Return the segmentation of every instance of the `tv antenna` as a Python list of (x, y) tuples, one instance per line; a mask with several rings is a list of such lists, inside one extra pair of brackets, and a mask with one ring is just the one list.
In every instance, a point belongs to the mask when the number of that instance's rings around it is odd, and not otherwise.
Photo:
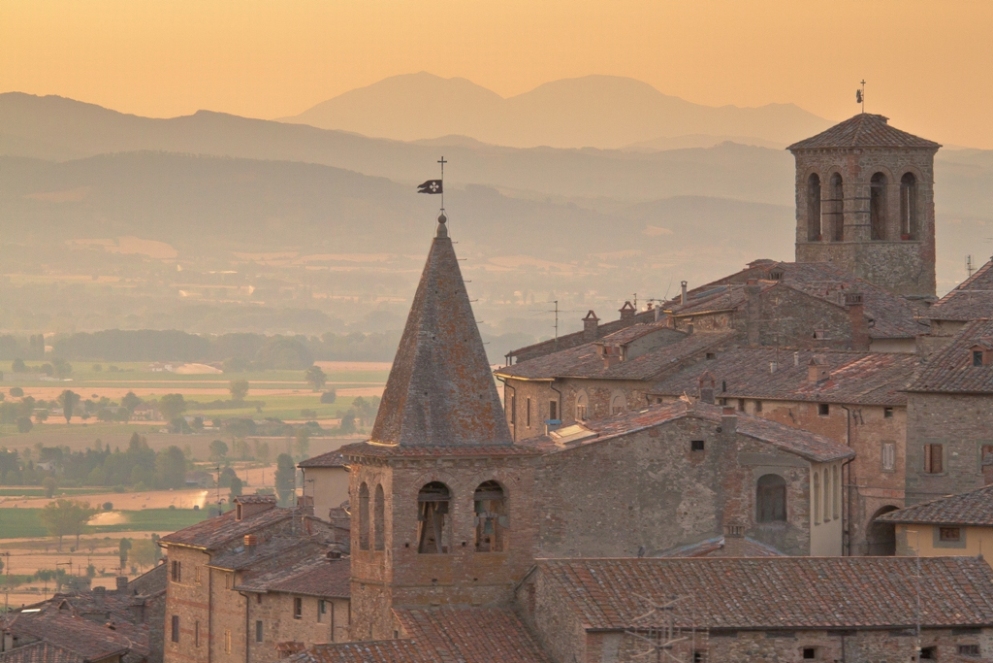
[(856, 94), (856, 100), (861, 106), (861, 111), (864, 115), (865, 107), (865, 86), (866, 82), (863, 78), (861, 81), (861, 88), (857, 89)]

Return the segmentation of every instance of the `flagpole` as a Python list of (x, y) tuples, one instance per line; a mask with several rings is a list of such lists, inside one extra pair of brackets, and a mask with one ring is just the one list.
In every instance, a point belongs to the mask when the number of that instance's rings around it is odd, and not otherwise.
[(441, 212), (444, 212), (445, 208), (444, 203), (444, 187), (443, 183), (444, 177), (444, 164), (447, 162), (442, 155), (438, 162), (441, 168), (441, 180), (442, 184), (441, 197)]

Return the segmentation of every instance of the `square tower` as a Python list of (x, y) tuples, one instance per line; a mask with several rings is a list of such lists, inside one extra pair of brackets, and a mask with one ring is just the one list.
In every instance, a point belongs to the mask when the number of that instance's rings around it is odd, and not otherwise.
[(935, 259), (934, 176), (934, 156), (940, 145), (889, 126), (885, 116), (862, 113), (819, 134), (789, 146), (796, 159), (796, 262), (826, 262), (898, 294), (913, 298), (934, 298), (936, 290)]

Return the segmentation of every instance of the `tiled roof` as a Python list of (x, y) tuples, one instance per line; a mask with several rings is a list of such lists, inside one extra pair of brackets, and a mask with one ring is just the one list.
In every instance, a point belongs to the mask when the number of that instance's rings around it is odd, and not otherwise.
[[(577, 425), (594, 433), (592, 436), (581, 438), (580, 445), (587, 445), (648, 429), (687, 417), (694, 417), (720, 424), (722, 417), (722, 408), (701, 403), (690, 403), (681, 400), (674, 403), (651, 406), (645, 409), (587, 421)], [(851, 457), (855, 454), (850, 448), (808, 431), (751, 416), (740, 412), (735, 412), (737, 432), (815, 462), (828, 462)], [(550, 436), (544, 436), (523, 442), (547, 452), (559, 449)]]
[(441, 607), (416, 609), (398, 609), (394, 611), (403, 628), (406, 638), (395, 640), (318, 645), (287, 660), (293, 663), (551, 663), (551, 659), (544, 653), (534, 638), (516, 615), (510, 609), (473, 607)]
[(993, 318), (993, 260), (989, 260), (970, 277), (943, 296), (939, 301), (932, 305), (928, 312), (928, 317), (934, 320), (967, 321), (984, 318)]
[[(577, 346), (588, 342), (584, 331), (579, 331), (513, 350), (507, 353), (507, 357), (519, 357), (521, 361)], [(597, 340), (634, 324), (653, 323), (656, 314), (654, 310), (650, 309), (636, 313), (631, 318), (623, 318), (598, 325), (597, 332)]]
[(511, 456), (532, 455), (536, 453), (533, 449), (518, 445), (502, 446), (464, 446), (406, 447), (363, 442), (343, 446), (340, 450), (347, 458), (374, 457), (406, 457), (417, 458), (428, 457), (439, 458), (477, 456)]
[(878, 114), (861, 113), (830, 128), (814, 136), (790, 145), (787, 149), (791, 151), (808, 149), (831, 148), (910, 148), (937, 149), (942, 145), (897, 129), (888, 124), (888, 118)]
[[(713, 629), (908, 628), (919, 621), (923, 627), (993, 627), (993, 570), (983, 560), (967, 557), (912, 558), (902, 557), (769, 557), (765, 558), (679, 558), (539, 560), (537, 567), (552, 587), (553, 597), (565, 603), (587, 629), (619, 630), (646, 623), (635, 621), (647, 612), (643, 597), (687, 597), (687, 609), (695, 613), (697, 626)], [(926, 596), (918, 612), (918, 596)]]
[(148, 656), (148, 625), (141, 626), (124, 622), (115, 622), (113, 629), (75, 615), (71, 609), (60, 610), (57, 605), (50, 603), (36, 612), (20, 612), (8, 626), (9, 630), (19, 637), (41, 640), (59, 649), (68, 650), (89, 661), (105, 658), (116, 654), (123, 655), (132, 652)]
[(301, 468), (324, 468), (347, 467), (347, 462), (344, 456), (338, 451), (332, 451), (301, 461), (297, 466)]
[(235, 497), (233, 501), (236, 503), (247, 505), (252, 504), (270, 504), (274, 505), (277, 503), (277, 499), (275, 495), (263, 495), (255, 494), (253, 495), (240, 495)]
[(953, 337), (952, 341), (923, 364), (917, 376), (906, 389), (912, 392), (945, 393), (993, 393), (993, 365), (973, 366), (972, 347), (986, 339), (993, 337), (993, 320), (984, 319), (970, 322), (957, 334)]
[(323, 554), (327, 546), (321, 541), (303, 534), (275, 536), (268, 540), (263, 539), (254, 546), (249, 547), (242, 544), (212, 556), (209, 566), (232, 571), (264, 568), (266, 564), (274, 564), (278, 566), (284, 563), (290, 563), (309, 554)]
[(734, 338), (733, 332), (703, 333), (688, 334), (670, 329), (673, 341), (656, 350), (609, 366), (599, 354), (597, 341), (498, 369), (495, 373), (501, 377), (513, 377), (531, 379), (574, 378), (613, 380), (647, 380), (656, 379), (665, 372), (681, 366), (683, 362), (729, 342)]
[(350, 562), (349, 558), (328, 559), (326, 549), (322, 549), (292, 564), (284, 561), (276, 568), (259, 573), (249, 572), (243, 581), (236, 589), (249, 592), (274, 592), (314, 596), (325, 598), (346, 598), (350, 596)]
[(440, 223), (415, 295), (384, 392), (370, 438), (376, 442), (404, 446), (480, 446), (511, 445), (512, 441), (454, 249), (444, 224)]
[(970, 492), (944, 497), (925, 503), (901, 509), (879, 516), (877, 520), (896, 523), (910, 523), (959, 525), (966, 526), (993, 526), (993, 484)]
[(27, 645), (21, 646), (0, 654), (0, 663), (85, 663), (86, 658), (70, 650), (42, 641)]
[(747, 537), (742, 538), (740, 554), (731, 555), (724, 536), (717, 536), (692, 544), (682, 546), (660, 553), (656, 557), (673, 557), (684, 558), (707, 557), (774, 557), (783, 556), (783, 553), (766, 544)]
[[(697, 396), (699, 380), (704, 372), (709, 372), (715, 382), (715, 396), (723, 397), (871, 405), (905, 406), (907, 397), (902, 391), (912, 378), (919, 361), (916, 355), (895, 353), (824, 352), (778, 350), (774, 348), (736, 348), (717, 354), (714, 359), (695, 364), (656, 383), (649, 391), (653, 394), (676, 396), (683, 394)], [(808, 365), (815, 356), (829, 369), (829, 379), (819, 382), (810, 382)]]
[(236, 520), (236, 512), (232, 511), (209, 519), (162, 537), (161, 542), (165, 544), (175, 544), (209, 550), (215, 549), (255, 531), (275, 524), (292, 517), (292, 510), (275, 507), (244, 518), (240, 521)]

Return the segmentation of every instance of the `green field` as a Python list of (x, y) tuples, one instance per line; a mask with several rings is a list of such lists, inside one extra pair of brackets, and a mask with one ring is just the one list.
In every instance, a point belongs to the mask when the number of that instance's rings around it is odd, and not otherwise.
[[(139, 511), (120, 511), (127, 519), (126, 523), (85, 528), (83, 534), (140, 531), (172, 532), (205, 520), (209, 514), (203, 510), (175, 509), (147, 509)], [(0, 539), (43, 537), (50, 535), (40, 520), (41, 509), (8, 509), (0, 509)]]

